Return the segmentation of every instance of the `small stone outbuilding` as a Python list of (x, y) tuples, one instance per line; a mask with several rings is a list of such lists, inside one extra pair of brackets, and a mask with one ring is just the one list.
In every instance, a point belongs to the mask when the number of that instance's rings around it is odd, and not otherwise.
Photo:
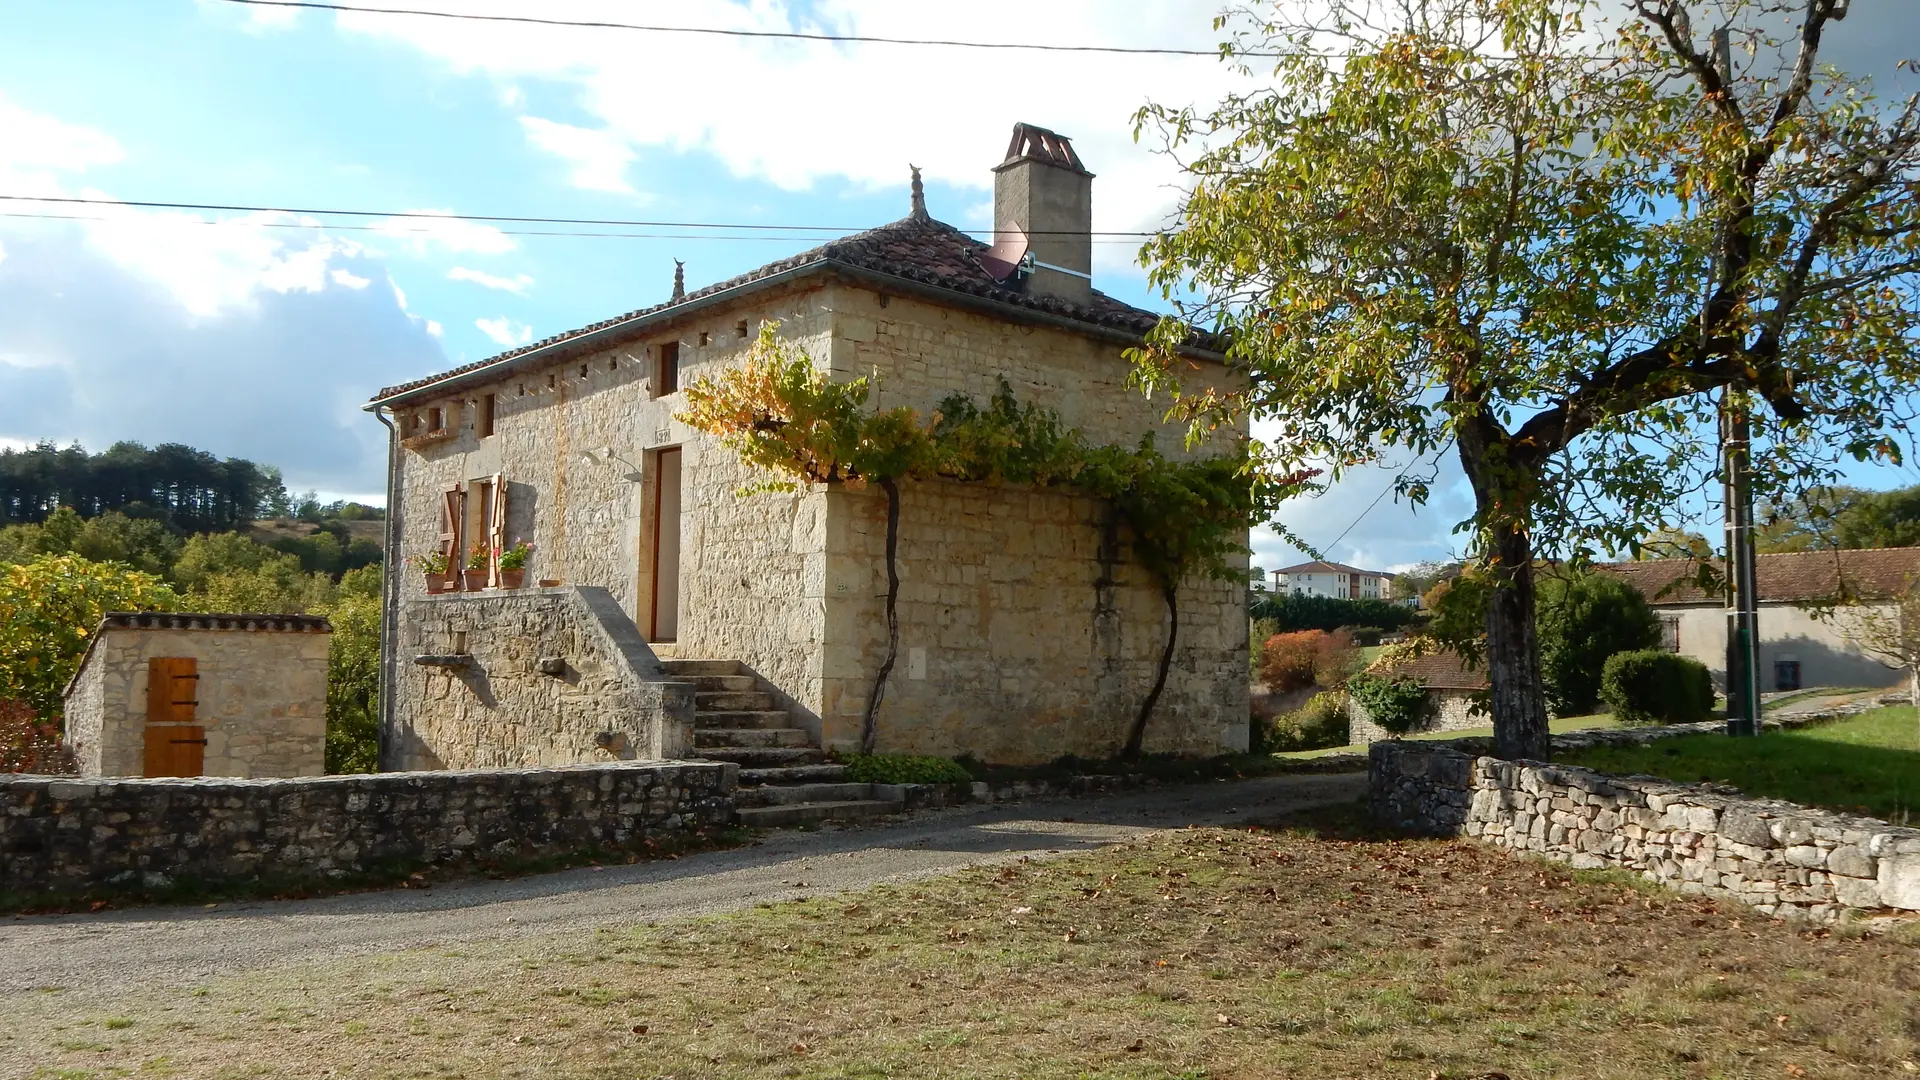
[(325, 719), (331, 624), (317, 615), (122, 613), (105, 614), (65, 691), (65, 737), (80, 773), (86, 776), (149, 776), (301, 777), (324, 774)]
[[(1390, 678), (1416, 679), (1428, 694), (1429, 711), (1422, 725), (1407, 734), (1459, 731), (1490, 727), (1493, 722), (1489, 714), (1477, 707), (1477, 700), (1491, 686), (1482, 667), (1468, 662), (1456, 652), (1444, 649), (1398, 662), (1381, 664), (1369, 669), (1372, 674)], [(1395, 734), (1375, 723), (1364, 706), (1350, 697), (1348, 707), (1351, 743), (1364, 744), (1395, 738)]]

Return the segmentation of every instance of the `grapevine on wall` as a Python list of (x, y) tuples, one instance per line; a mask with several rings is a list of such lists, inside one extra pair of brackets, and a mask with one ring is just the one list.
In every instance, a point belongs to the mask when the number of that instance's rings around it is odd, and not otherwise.
[(743, 363), (692, 381), (685, 389), (687, 405), (676, 418), (717, 438), (745, 463), (775, 474), (749, 491), (792, 490), (799, 483), (879, 487), (888, 498), (885, 541), (887, 646), (864, 711), (860, 751), (874, 751), (878, 711), (897, 656), (898, 538), (902, 482), (931, 480), (1060, 487), (1102, 500), (1112, 508), (1132, 538), (1132, 554), (1159, 590), (1168, 612), (1167, 637), (1153, 683), (1130, 728), (1120, 756), (1139, 757), (1147, 727), (1167, 679), (1179, 630), (1178, 586), (1189, 577), (1237, 581), (1243, 576), (1231, 561), (1246, 552), (1244, 533), (1255, 522), (1267, 520), (1281, 500), (1302, 490), (1314, 474), (1306, 471), (1275, 479), (1260, 470), (1248, 442), (1223, 456), (1173, 462), (1157, 450), (1150, 434), (1134, 447), (1090, 444), (1077, 429), (1066, 429), (1053, 410), (1017, 401), (1005, 381), (984, 408), (960, 394), (945, 399), (930, 418), (906, 406), (868, 410), (873, 377), (834, 382), (799, 345), (781, 340), (772, 322), (765, 324)]

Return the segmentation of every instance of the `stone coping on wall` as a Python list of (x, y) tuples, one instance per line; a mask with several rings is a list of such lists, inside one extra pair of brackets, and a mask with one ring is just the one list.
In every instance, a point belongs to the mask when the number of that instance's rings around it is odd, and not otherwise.
[(1770, 799), (1746, 798), (1717, 788), (1642, 776), (1613, 776), (1578, 767), (1477, 756), (1445, 743), (1383, 742), (1370, 747), (1370, 802), (1373, 815), (1381, 824), (1425, 835), (1473, 837), (1510, 850), (1534, 853), (1581, 868), (1619, 868), (1679, 890), (1740, 901), (1765, 914), (1832, 922), (1852, 912), (1920, 911), (1920, 830)]
[(178, 882), (291, 881), (319, 879), (404, 865), (447, 865), (633, 848), (648, 839), (732, 824), (738, 765), (729, 762), (669, 761), (265, 779), (219, 778), (86, 778), (24, 775), (0, 776), (0, 889), (12, 894), (75, 894), (119, 886), (166, 887)]

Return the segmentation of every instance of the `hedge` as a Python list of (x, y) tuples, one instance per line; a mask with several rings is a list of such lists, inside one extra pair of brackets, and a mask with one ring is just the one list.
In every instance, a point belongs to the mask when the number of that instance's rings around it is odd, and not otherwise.
[(1600, 695), (1620, 723), (1634, 725), (1690, 723), (1711, 719), (1714, 691), (1708, 670), (1700, 661), (1658, 649), (1618, 652), (1606, 660), (1602, 673)]

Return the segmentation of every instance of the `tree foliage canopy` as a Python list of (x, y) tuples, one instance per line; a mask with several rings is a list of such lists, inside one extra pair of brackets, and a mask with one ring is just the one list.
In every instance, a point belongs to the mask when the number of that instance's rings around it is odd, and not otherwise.
[(62, 693), (102, 615), (108, 611), (178, 610), (181, 597), (157, 577), (110, 563), (95, 563), (75, 555), (42, 556), (22, 565), (0, 565), (0, 699), (24, 701), (40, 718), (52, 719), (63, 713)]
[(27, 450), (0, 450), (0, 524), (38, 523), (62, 507), (71, 507), (87, 519), (116, 509), (132, 517), (159, 520), (176, 533), (228, 531), (289, 502), (279, 471), (239, 458), (222, 459), (185, 445), (168, 443), (150, 449), (138, 443), (122, 441), (103, 452), (90, 454), (77, 444), (62, 449), (47, 441)]
[[(1913, 102), (1888, 107), (1858, 81), (1819, 66), (1821, 37), (1846, 8), (1836, 0), (1724, 0), (1697, 29), (1691, 0), (1634, 0), (1626, 18), (1608, 26), (1591, 0), (1331, 0), (1315, 5), (1261, 4), (1235, 17), (1224, 55), (1259, 83), (1205, 111), (1149, 106), (1138, 118), (1183, 158), (1190, 184), (1179, 228), (1151, 240), (1143, 253), (1154, 281), (1183, 306), (1139, 356), (1140, 378), (1178, 393), (1176, 346), (1198, 327), (1223, 334), (1230, 360), (1251, 376), (1245, 392), (1182, 397), (1194, 425), (1246, 410), (1279, 420), (1266, 459), (1283, 470), (1322, 460), (1343, 471), (1398, 448), (1422, 462), (1453, 447), (1475, 492), (1472, 552), (1490, 572), (1489, 663), (1497, 747), (1506, 756), (1544, 756), (1547, 730), (1532, 622), (1534, 545), (1549, 544), (1572, 556), (1628, 547), (1714, 472), (1715, 390), (1758, 398), (1755, 490), (1766, 496), (1832, 477), (1831, 453), (1898, 458), (1920, 360), (1912, 342), (1920, 325), (1920, 210), (1914, 197), (1920, 129)], [(1725, 21), (1738, 45), (1730, 71), (1717, 66), (1707, 34)], [(1424, 499), (1424, 481), (1410, 470), (1402, 493)]]

